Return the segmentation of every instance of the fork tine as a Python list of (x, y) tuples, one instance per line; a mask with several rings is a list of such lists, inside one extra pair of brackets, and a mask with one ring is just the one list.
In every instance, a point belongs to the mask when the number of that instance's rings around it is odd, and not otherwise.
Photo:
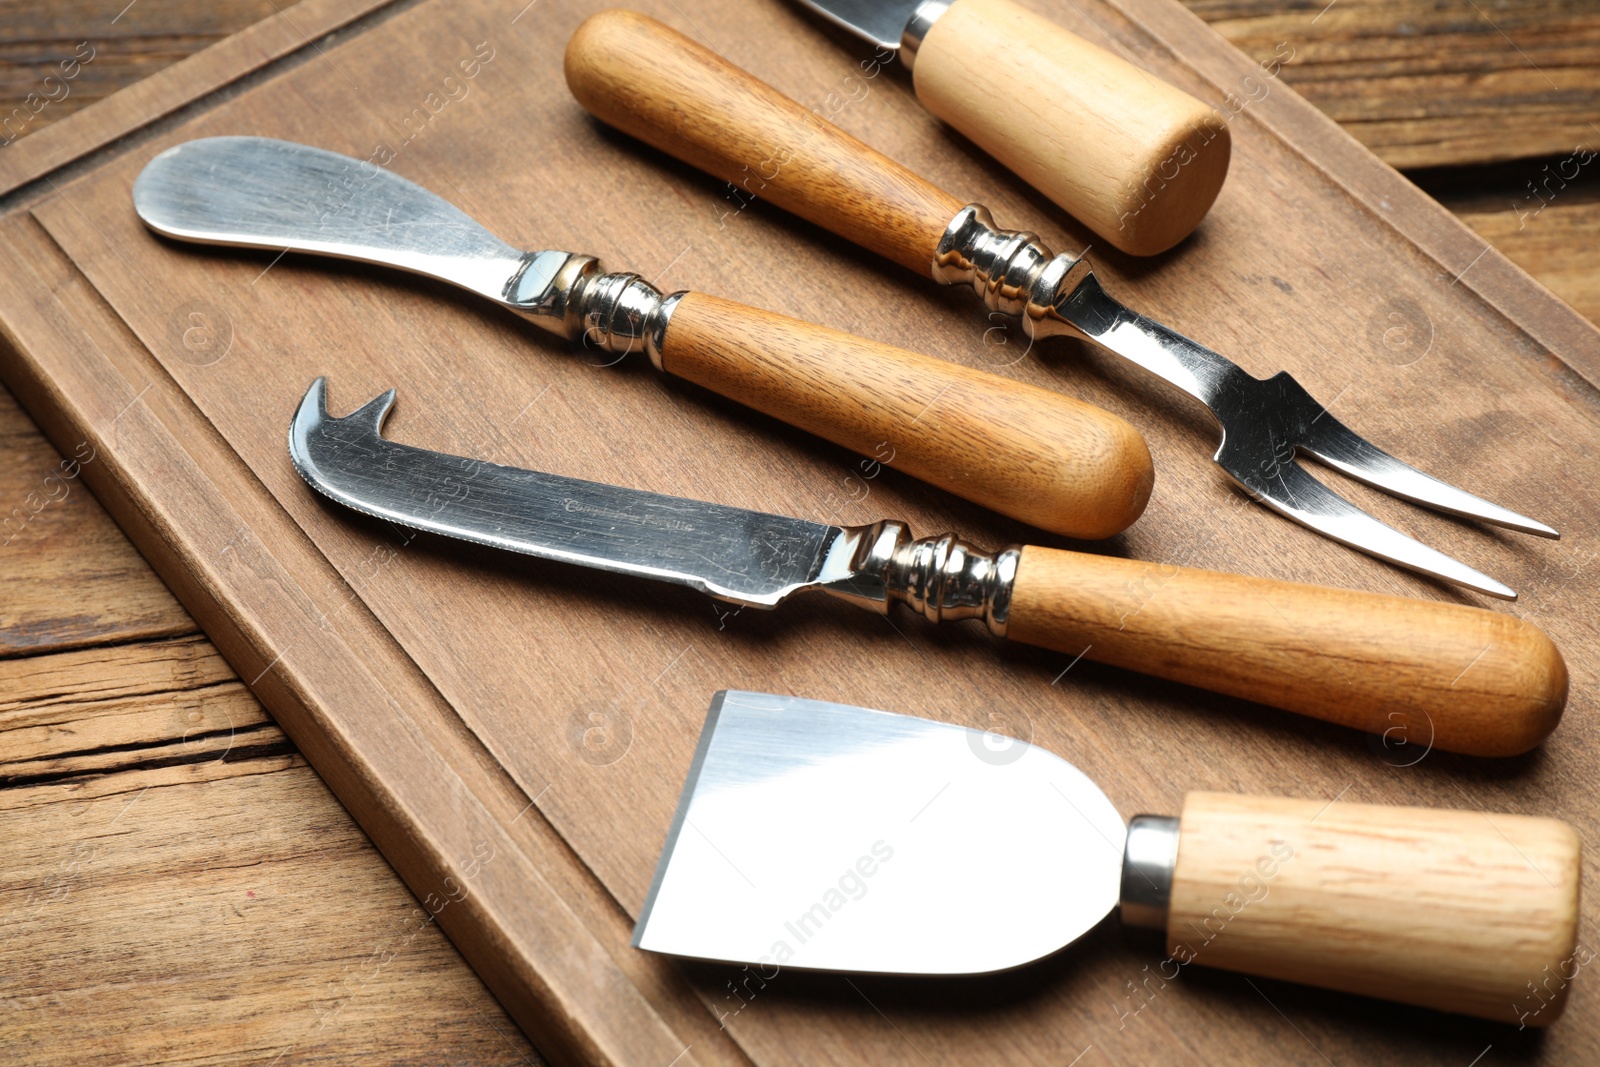
[(1414, 468), (1379, 448), (1351, 430), (1325, 410), (1311, 425), (1297, 444), (1329, 465), (1358, 480), (1413, 502), (1452, 514), (1539, 536), (1557, 539), (1561, 536), (1555, 529), (1466, 492)]
[(1467, 587), (1492, 596), (1515, 601), (1515, 590), (1379, 521), (1335, 493), (1296, 463), (1278, 465), (1274, 479), (1253, 478), (1254, 485), (1242, 483), (1260, 502), (1334, 540), (1406, 568)]

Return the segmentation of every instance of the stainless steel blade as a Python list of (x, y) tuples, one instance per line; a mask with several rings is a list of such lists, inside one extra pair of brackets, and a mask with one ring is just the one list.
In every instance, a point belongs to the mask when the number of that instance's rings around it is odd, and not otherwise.
[(318, 378), (307, 392), (289, 430), (289, 450), (296, 469), (311, 486), (341, 504), (405, 526), (538, 557), (671, 582), (746, 605), (767, 608), (805, 588), (849, 589), (858, 540), (853, 532), (835, 526), (667, 496), (442, 454), (384, 440), (380, 429), (396, 397), (393, 389), (341, 419), (327, 414), (325, 379)]
[(298, 143), (256, 137), (230, 136), (189, 141), (164, 151), (145, 167), (133, 186), (134, 205), (143, 222), (161, 234), (192, 242), (312, 253), (396, 267), (452, 283), (506, 305), (519, 306), (543, 291), (567, 259), (567, 253), (526, 253), (509, 245), (443, 198), (375, 164)]
[[(1317, 480), (1297, 463), (1297, 452), (1310, 451), (1352, 475), (1413, 500), (1491, 522), (1555, 536), (1555, 531), (1421, 474), (1370, 445), (1339, 423), (1287, 371), (1259, 380), (1224, 357), (1181, 334), (1130, 309), (1107, 294), (1090, 271), (1055, 309), (1081, 334), (1160, 377), (1205, 404), (1221, 427), (1223, 438), (1213, 459), (1245, 490), (1272, 509), (1342, 543), (1398, 565), (1496, 597), (1515, 600), (1512, 588), (1414, 539), (1368, 515)], [(1417, 475), (1410, 483), (1397, 484), (1396, 469), (1379, 468), (1377, 457), (1390, 459), (1394, 467)], [(1366, 448), (1358, 453), (1349, 447), (1353, 440)]]
[(647, 899), (636, 926), (633, 944), (642, 949), (710, 960), (823, 970), (944, 975), (984, 973), (1019, 966), (1067, 946), (1102, 920), (1118, 902), (1125, 833), (1123, 820), (1097, 786), (1069, 763), (1038, 747), (955, 725), (795, 697), (727, 690), (715, 696)]
[(873, 44), (888, 49), (899, 49), (903, 32), (919, 4), (919, 0), (799, 0), (803, 5), (817, 12), (829, 20)]

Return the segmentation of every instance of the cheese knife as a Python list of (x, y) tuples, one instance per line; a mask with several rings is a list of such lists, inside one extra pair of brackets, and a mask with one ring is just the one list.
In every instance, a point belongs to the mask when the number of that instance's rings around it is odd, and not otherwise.
[(1530, 1026), (1546, 1026), (1561, 1015), (1574, 974), (1582, 846), (1572, 826), (1558, 820), (1520, 815), (1204, 792), (1188, 793), (1178, 817), (1138, 815), (1126, 823), (1094, 781), (1057, 755), (1014, 738), (914, 717), (790, 696), (724, 690), (712, 702), (632, 943), (647, 951), (747, 965), (740, 981), (779, 982), (784, 969), (967, 976), (1022, 966), (1067, 947), (1118, 909), (1124, 926), (1164, 931), (1168, 956), (1134, 976), (1152, 996), (1194, 963)]
[(1165, 251), (1191, 232), (1210, 208), (1226, 177), (1230, 155), (1229, 129), (1218, 111), (1146, 71), (1010, 0), (799, 0), (803, 4), (878, 48), (880, 55), (862, 62), (863, 75), (876, 76), (881, 59), (894, 52), (909, 70), (917, 98), (927, 108), (1116, 247), (1139, 256)]
[(457, 285), (584, 347), (616, 357), (643, 351), (656, 367), (857, 452), (941, 488), (1047, 531), (1086, 540), (1112, 536), (1139, 518), (1155, 477), (1143, 437), (1121, 417), (1073, 398), (924, 355), (699, 293), (664, 293), (630, 272), (602, 273), (594, 257), (553, 250), (526, 252), (510, 246), (452, 204), (379, 165), (294, 142), (236, 135), (189, 141), (168, 149), (146, 164), (133, 186), (133, 206), (150, 229), (177, 240), (331, 256), (394, 267)]
[[(1434, 509), (1539, 536), (1558, 538), (1557, 530), (1428, 475), (1391, 455), (1351, 429), (1286, 372), (1258, 379), (1224, 356), (1123, 304), (1106, 291), (1084, 253), (1054, 252), (1033, 233), (998, 227), (984, 205), (964, 203), (683, 35), (643, 14), (612, 9), (590, 17), (569, 39), (566, 78), (578, 101), (605, 122), (775, 204), (942, 284), (969, 287), (987, 305), (989, 326), (1015, 316), (1031, 341), (1062, 336), (1089, 340), (1155, 375), (1210, 410), (1222, 434), (1214, 460), (1251, 498), (1320, 534), (1409, 569), (1509, 600), (1517, 595), (1509, 586), (1379, 521), (1319, 481), (1297, 459), (1304, 453), (1383, 491)], [(705, 115), (686, 111), (686, 99), (711, 102)]]
[(645, 492), (427, 451), (383, 439), (380, 428), (396, 396), (393, 389), (340, 419), (328, 416), (324, 378), (307, 391), (288, 432), (292, 464), (311, 486), (339, 504), (411, 528), (540, 557), (684, 585), (731, 603), (766, 609), (801, 591), (820, 591), (881, 613), (901, 602), (931, 621), (981, 619), (993, 634), (1274, 706), (1414, 744), (1480, 755), (1516, 755), (1538, 744), (1558, 723), (1569, 685), (1563, 659), (1546, 634), (1532, 623), (1485, 609), (1028, 546), (985, 553), (950, 534), (916, 539), (901, 521), (844, 527)]

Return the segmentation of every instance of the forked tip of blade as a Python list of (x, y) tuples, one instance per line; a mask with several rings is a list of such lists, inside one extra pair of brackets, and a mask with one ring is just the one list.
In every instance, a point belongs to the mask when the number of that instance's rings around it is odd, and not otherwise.
[[(334, 426), (349, 426), (363, 434), (380, 437), (382, 425), (397, 398), (393, 387), (344, 418), (329, 417), (326, 403), (327, 385), (325, 376), (319, 376), (311, 384), (301, 402), (289, 428), (288, 441), (290, 456), (297, 471), (308, 483), (326, 492), (326, 483), (317, 460), (318, 453), (327, 451), (329, 433)], [(348, 438), (348, 434), (339, 434), (341, 438)]]
[(1531, 519), (1525, 519), (1526, 526), (1521, 527), (1523, 532), (1553, 540), (1561, 540), (1560, 532), (1549, 526)]
[(1518, 599), (1518, 595), (1516, 591), (1508, 586), (1479, 572), (1471, 571), (1477, 577), (1476, 581), (1462, 581), (1461, 583), (1484, 594), (1509, 601), (1514, 601)]

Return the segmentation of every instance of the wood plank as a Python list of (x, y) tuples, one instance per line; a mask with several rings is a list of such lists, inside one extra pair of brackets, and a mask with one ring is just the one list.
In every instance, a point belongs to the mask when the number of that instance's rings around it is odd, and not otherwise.
[(36, 1065), (176, 1062), (193, 1064), (337, 1062), (530, 1064), (539, 1062), (530, 1045), (311, 769), (279, 737), (284, 753), (239, 759), (195, 751), (196, 762), (145, 770), (106, 769), (58, 784), (0, 787), (0, 837), (9, 843), (0, 875), (0, 973), (5, 974), (0, 1040)]
[(1563, 154), (1578, 144), (1598, 145), (1600, 137), (1593, 124), (1600, 107), (1600, 11), (1584, 0), (1527, 0), (1514, 4), (1477, 3), (1471, 0), (1215, 0), (1183, 1), (1249, 56), (1266, 61), (1292, 54), (1280, 77), (1394, 167), (1415, 168)]
[[(394, 0), (304, 0), (291, 6), (269, 2), (274, 13), (198, 52), (176, 60), (176, 53), (194, 41), (174, 41), (171, 63), (129, 85), (60, 118), (24, 95), (11, 106), (25, 110), (18, 120), (31, 129), (48, 117), (56, 126), (44, 137), (21, 137), (0, 151), (0, 194), (10, 192), (168, 114), (383, 7)], [(171, 0), (171, 6), (158, 5), (156, 25), (174, 26), (208, 5), (185, 5), (179, 0)], [(218, 27), (235, 23), (238, 6), (232, 3), (218, 6), (211, 23)], [(52, 8), (67, 19), (58, 25), (68, 38), (79, 36), (79, 25), (69, 20), (71, 13)], [(104, 85), (108, 88), (133, 72), (113, 66)], [(41, 76), (38, 88), (27, 91), (60, 96), (61, 88), (46, 87)], [(92, 48), (105, 34), (92, 32), (85, 38)], [(105, 28), (113, 28), (122, 19), (114, 18)], [(94, 61), (81, 70), (93, 70)]]
[(1496, 248), (1592, 321), (1600, 321), (1600, 156), (1582, 151), (1547, 160), (1517, 162), (1497, 167), (1432, 172), (1417, 176), (1420, 184)]
[[(13, 843), (0, 876), (0, 973), (7, 975), (0, 1040), (40, 1050), (33, 1062), (264, 1062), (537, 1063), (532, 1047), (207, 640), (188, 637), (0, 661), (0, 838)], [(159, 998), (160, 1027), (149, 1026), (152, 993)]]
[(276, 10), (271, 0), (228, 0), (222, 4), (185, 0), (62, 0), (46, 5), (17, 0), (0, 0), (0, 108), (0, 143), (8, 143), (39, 130), (269, 16)]
[(81, 438), (62, 453), (50, 445), (9, 394), (0, 390), (0, 572), (0, 657), (77, 647), (104, 642), (194, 633), (197, 627), (83, 485), (82, 470), (97, 460), (96, 449)]
[(1600, 201), (1586, 203), (1558, 204), (1548, 207), (1537, 226), (1526, 225), (1512, 211), (1468, 212), (1461, 214), (1464, 221), (1505, 255), (1589, 319), (1600, 323)]

